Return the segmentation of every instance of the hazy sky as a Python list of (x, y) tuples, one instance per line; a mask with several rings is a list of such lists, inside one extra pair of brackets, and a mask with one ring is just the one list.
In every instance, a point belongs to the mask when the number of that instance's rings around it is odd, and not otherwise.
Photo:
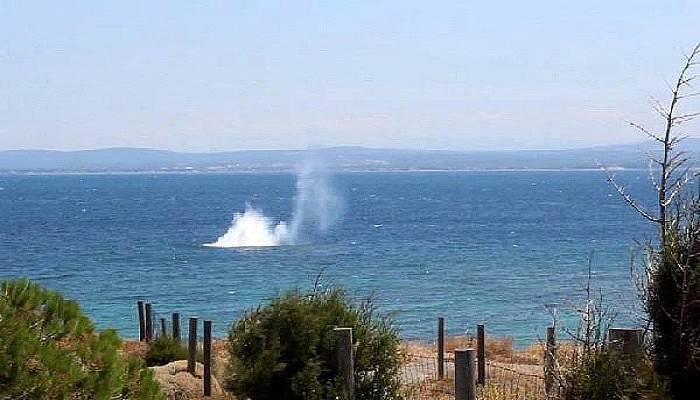
[(44, 148), (69, 149), (131, 146), (193, 151), (206, 151), (342, 145), (438, 149), (563, 148), (634, 141), (640, 138), (626, 126), (626, 121), (655, 121), (647, 103), (650, 95), (668, 98), (663, 80), (673, 79), (681, 61), (681, 54), (700, 39), (700, 1), (326, 1), (322, 2), (212, 1), (0, 1), (0, 149)]

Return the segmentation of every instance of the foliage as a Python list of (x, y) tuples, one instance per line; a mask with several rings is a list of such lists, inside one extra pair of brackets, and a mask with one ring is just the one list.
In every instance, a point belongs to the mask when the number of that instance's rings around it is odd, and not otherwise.
[(564, 374), (565, 385), (563, 399), (568, 400), (608, 400), (641, 399), (665, 399), (651, 366), (642, 357), (625, 358), (617, 351), (608, 347), (604, 347), (580, 358)]
[(700, 218), (700, 198), (694, 198), (686, 204), (678, 207), (672, 222), (667, 230), (667, 239), (664, 247), (654, 252), (650, 252), (647, 268), (649, 274), (646, 286), (646, 304), (649, 317), (653, 324), (652, 342), (657, 370), (667, 381), (674, 398), (685, 399), (695, 398), (694, 390), (700, 380)]
[(355, 399), (362, 400), (400, 399), (400, 373), (399, 338), (392, 320), (385, 316), (377, 314), (371, 300), (356, 305), (351, 303), (342, 289), (336, 288), (327, 291), (308, 294), (297, 291), (292, 291), (273, 299), (271, 303), (245, 313), (229, 330), (229, 349), (231, 361), (228, 370), (227, 386), (235, 393), (258, 400), (277, 399), (294, 399), (317, 400), (335, 398), (340, 393), (333, 327), (352, 327), (355, 347), (354, 377), (355, 381)]
[(575, 331), (565, 330), (573, 340), (571, 351), (564, 359), (563, 365), (555, 366), (554, 376), (558, 377), (563, 400), (593, 400), (664, 399), (663, 391), (650, 362), (641, 351), (637, 354), (621, 354), (618, 345), (609, 343), (608, 333), (616, 315), (605, 303), (605, 299), (602, 290), (593, 290), (592, 255), (588, 267), (588, 275), (585, 289), (586, 297), (584, 306), (576, 309), (580, 321)]
[(147, 366), (164, 365), (177, 360), (185, 360), (188, 356), (188, 349), (181, 341), (166, 335), (160, 335), (151, 342), (149, 344), (145, 359)]
[(82, 312), (76, 302), (64, 299), (61, 295), (28, 280), (3, 281), (0, 293), (0, 399), (65, 399), (162, 399), (158, 385), (153, 380), (151, 373), (138, 359), (123, 359), (119, 352), (120, 340), (115, 331), (96, 332), (91, 322)]

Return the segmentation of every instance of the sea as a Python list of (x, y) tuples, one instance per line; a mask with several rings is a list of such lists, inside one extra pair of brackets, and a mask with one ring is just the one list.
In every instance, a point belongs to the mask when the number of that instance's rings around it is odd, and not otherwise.
[[(577, 311), (586, 307), (585, 294), (590, 268), (592, 289), (616, 313), (618, 326), (636, 324), (637, 291), (630, 272), (632, 260), (642, 260), (642, 244), (654, 238), (654, 227), (630, 210), (599, 171), (351, 172), (309, 171), (298, 173), (231, 173), (36, 175), (0, 175), (0, 279), (27, 277), (80, 302), (99, 329), (115, 328), (125, 337), (138, 337), (137, 299), (151, 302), (158, 317), (170, 318), (170, 312), (212, 320), (216, 336), (223, 336), (241, 314), (291, 289), (311, 290), (317, 282), (322, 289), (342, 285), (355, 302), (372, 296), (379, 312), (393, 318), (403, 339), (434, 340), (438, 317), (445, 317), (447, 334), (473, 334), (477, 323), (484, 323), (489, 335), (513, 337), (519, 344), (541, 339), (555, 317), (561, 326), (577, 327)], [(653, 207), (653, 192), (644, 171), (622, 171), (616, 176), (643, 205)]]

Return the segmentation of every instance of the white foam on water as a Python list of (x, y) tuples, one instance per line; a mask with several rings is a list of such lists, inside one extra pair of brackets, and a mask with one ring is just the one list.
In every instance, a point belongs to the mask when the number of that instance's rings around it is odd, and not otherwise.
[(204, 246), (222, 248), (249, 247), (263, 247), (278, 246), (286, 244), (290, 244), (290, 236), (287, 228), (287, 224), (283, 221), (276, 224), (269, 218), (265, 216), (262, 212), (246, 204), (245, 212), (235, 214), (231, 225), (227, 232), (212, 243), (205, 244)]

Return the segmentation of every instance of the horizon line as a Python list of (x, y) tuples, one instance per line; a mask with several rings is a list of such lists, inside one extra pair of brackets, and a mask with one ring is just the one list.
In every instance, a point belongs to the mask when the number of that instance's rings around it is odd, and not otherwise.
[[(115, 150), (136, 150), (173, 153), (188, 154), (213, 154), (232, 153), (255, 152), (299, 152), (325, 150), (346, 149), (378, 150), (393, 151), (432, 152), (457, 153), (525, 152), (569, 151), (582, 150), (588, 150), (621, 146), (627, 146), (642, 145), (651, 141), (637, 141), (613, 144), (581, 146), (564, 148), (532, 148), (461, 150), (456, 150), (437, 148), (432, 149), (408, 147), (379, 147), (356, 145), (340, 145), (306, 148), (248, 149), (202, 151), (174, 150), (165, 148), (145, 147), (115, 146), (94, 148), (78, 149), (17, 148), (13, 149), (0, 149), (0, 153), (39, 152), (68, 153), (93, 152)], [(685, 139), (693, 140), (699, 138), (689, 137)]]

